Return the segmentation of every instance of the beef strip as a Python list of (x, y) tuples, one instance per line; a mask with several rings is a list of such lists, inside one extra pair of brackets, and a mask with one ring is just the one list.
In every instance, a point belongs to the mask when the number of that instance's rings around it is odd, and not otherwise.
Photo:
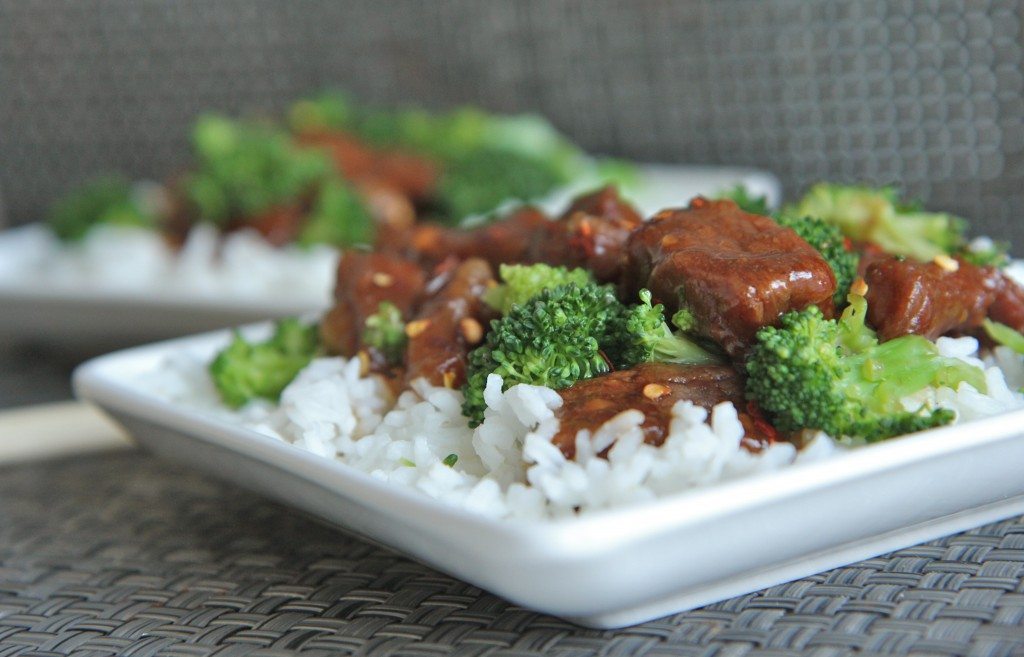
[(643, 218), (632, 204), (623, 199), (615, 185), (606, 185), (596, 191), (581, 195), (573, 199), (561, 218), (566, 219), (578, 213), (583, 213), (590, 216), (602, 218), (631, 229), (643, 222)]
[(852, 242), (853, 249), (859, 256), (857, 272), (858, 277), (865, 278), (869, 267), (877, 261), (887, 259), (893, 257), (880, 247), (872, 243), (862, 242)]
[(495, 268), (502, 263), (528, 262), (529, 253), (536, 248), (533, 243), (544, 240), (554, 225), (545, 214), (533, 207), (525, 206), (514, 211), (504, 219), (473, 229), (451, 228), (436, 224), (425, 223), (415, 226), (409, 244), (413, 255), (430, 268), (450, 257), (461, 259), (473, 257), (482, 258)]
[(333, 307), (324, 315), (320, 327), (324, 344), (329, 352), (351, 357), (360, 349), (366, 319), (377, 311), (380, 303), (386, 301), (393, 303), (406, 320), (410, 317), (422, 297), (425, 284), (425, 274), (417, 264), (390, 254), (350, 250), (342, 253), (338, 268)]
[(297, 136), (299, 144), (326, 150), (346, 179), (355, 182), (366, 181), (389, 186), (416, 200), (426, 200), (433, 196), (440, 176), (439, 167), (430, 160), (408, 152), (390, 149), (376, 149), (345, 133), (338, 131), (311, 131)]
[[(370, 181), (364, 181), (357, 184), (356, 188), (364, 205), (369, 212), (374, 222), (376, 244), (402, 245), (406, 243), (416, 221), (416, 210), (407, 196), (388, 185)], [(394, 252), (401, 252), (400, 248), (388, 249)]]
[[(227, 233), (242, 230), (253, 230), (259, 233), (266, 241), (275, 246), (282, 246), (295, 241), (304, 228), (310, 208), (311, 194), (306, 194), (286, 204), (272, 206), (252, 216), (231, 216), (220, 228), (222, 232)], [(169, 206), (167, 213), (161, 224), (161, 229), (170, 244), (175, 248), (180, 248), (186, 242), (189, 233), (199, 222), (198, 209), (183, 192), (183, 180), (187, 174), (181, 173), (169, 178), (165, 186), (170, 191), (168, 196)]]
[(623, 283), (624, 293), (632, 299), (641, 288), (649, 288), (655, 300), (666, 305), (668, 315), (678, 310), (683, 298), (695, 314), (700, 332), (720, 344), (733, 358), (741, 358), (761, 327), (774, 324), (784, 312), (818, 305), (826, 316), (832, 316), (836, 281), (831, 268), (820, 254), (790, 229), (781, 227), (769, 218), (743, 212), (732, 200), (712, 201), (697, 197), (687, 210), (664, 210), (633, 233), (628, 244), (628, 265)]
[(623, 200), (614, 186), (607, 186), (592, 193), (578, 197), (560, 217), (551, 238), (534, 243), (534, 252), (529, 255), (530, 260), (573, 267), (587, 268), (599, 282), (618, 282), (627, 262), (625, 246), (632, 232), (643, 223), (643, 219), (632, 205)]
[(1006, 278), (996, 267), (980, 267), (961, 260), (952, 261), (955, 265), (945, 268), (934, 262), (923, 262), (889, 256), (875, 259), (867, 269), (864, 280), (867, 284), (868, 320), (883, 341), (910, 334), (922, 335), (932, 340), (950, 333), (967, 333), (978, 328), (989, 315), (1018, 329), (1024, 328), (1024, 293), (1017, 284)]
[(635, 209), (621, 198), (614, 187), (606, 187), (593, 193), (577, 198), (562, 216), (554, 221), (535, 208), (525, 207), (516, 210), (503, 219), (471, 230), (449, 228), (434, 224), (422, 224), (416, 227), (408, 246), (428, 267), (452, 255), (459, 258), (478, 257), (485, 259), (495, 268), (501, 264), (534, 263), (587, 268), (602, 282), (618, 280), (625, 265), (625, 245), (632, 231), (643, 222)]
[(274, 206), (252, 217), (247, 217), (237, 221), (230, 222), (227, 227), (228, 231), (247, 229), (252, 229), (259, 233), (266, 241), (275, 246), (282, 246), (295, 241), (301, 233), (305, 225), (308, 212), (308, 204), (302, 203), (280, 206)]
[(1007, 325), (1024, 334), (1024, 288), (1014, 280), (1001, 273), (1001, 280), (998, 291), (992, 305), (989, 309), (989, 318), (993, 320)]
[[(447, 279), (437, 293), (425, 301), (415, 318), (405, 327), (409, 338), (406, 360), (406, 378), (409, 382), (424, 376), (432, 385), (458, 387), (464, 383), (468, 353), (482, 341), (484, 328), (494, 313), (482, 300), (483, 293), (495, 284), (492, 268), (486, 261), (478, 258), (470, 258), (457, 265), (453, 271), (440, 274)], [(427, 288), (436, 284), (433, 280)]]
[(568, 459), (574, 458), (576, 449), (575, 438), (578, 431), (587, 429), (593, 432), (604, 423), (626, 409), (635, 409), (643, 412), (645, 417), (642, 427), (646, 443), (658, 446), (666, 440), (671, 419), (671, 409), (677, 401), (688, 400), (708, 410), (722, 402), (731, 401), (739, 408), (745, 407), (743, 378), (732, 367), (719, 365), (689, 366), (653, 363), (648, 363), (579, 382), (568, 388), (558, 391), (564, 403), (557, 413), (561, 426), (552, 441)]

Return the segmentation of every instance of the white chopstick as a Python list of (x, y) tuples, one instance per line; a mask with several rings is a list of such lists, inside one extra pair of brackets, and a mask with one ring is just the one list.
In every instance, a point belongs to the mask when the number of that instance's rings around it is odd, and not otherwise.
[(68, 401), (23, 407), (0, 412), (0, 464), (83, 453), (107, 449), (127, 448), (131, 444), (125, 432), (94, 407), (78, 402)]

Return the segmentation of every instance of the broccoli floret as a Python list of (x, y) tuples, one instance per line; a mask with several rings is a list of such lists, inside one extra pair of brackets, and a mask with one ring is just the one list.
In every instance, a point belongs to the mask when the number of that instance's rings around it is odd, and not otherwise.
[(640, 291), (640, 303), (630, 307), (612, 325), (613, 334), (607, 341), (606, 354), (617, 367), (631, 367), (638, 364), (650, 361), (683, 364), (710, 364), (722, 362), (718, 355), (708, 351), (688, 338), (674, 333), (665, 321), (664, 309), (661, 304), (653, 305), (651, 292), (645, 289)]
[(442, 175), (438, 188), (437, 209), (443, 213), (437, 219), (457, 223), (468, 216), (488, 214), (506, 201), (536, 199), (585, 174), (598, 181), (637, 182), (636, 169), (630, 164), (612, 160), (592, 161), (542, 117), (531, 115), (498, 115), (470, 107), (438, 114), (417, 108), (387, 110), (355, 105), (343, 94), (328, 93), (294, 103), (289, 114), (289, 123), (293, 131), (344, 130), (372, 146), (410, 151), (438, 162)]
[(616, 158), (600, 158), (594, 161), (594, 171), (597, 182), (594, 187), (614, 185), (621, 191), (634, 190), (644, 187), (639, 170), (632, 161)]
[(767, 196), (753, 196), (744, 184), (739, 184), (734, 187), (719, 194), (716, 198), (732, 200), (744, 211), (753, 214), (766, 216), (770, 214), (770, 209)]
[(680, 331), (684, 333), (693, 333), (697, 327), (698, 323), (696, 316), (691, 308), (684, 304), (671, 318), (671, 323)]
[(447, 162), (438, 187), (439, 200), (450, 220), (457, 221), (469, 216), (487, 213), (508, 200), (527, 200), (537, 198), (568, 182), (569, 178), (552, 161), (533, 155), (510, 150), (494, 148), (481, 148), (460, 156)]
[(183, 180), (183, 192), (196, 208), (199, 220), (221, 225), (233, 219), (243, 219), (254, 216), (274, 206), (300, 202), (303, 196), (314, 191), (322, 181), (335, 172), (325, 153), (296, 146), (286, 133), (260, 123), (235, 121), (215, 115), (207, 115), (198, 120), (193, 131), (193, 144), (197, 160), (197, 168)]
[(611, 286), (589, 283), (582, 285), (571, 284), (544, 290), (524, 304), (513, 304), (503, 319), (493, 321), (485, 343), (470, 353), (464, 396), (463, 412), (474, 427), (483, 420), (485, 406), (483, 395), (489, 373), (500, 374), (505, 389), (519, 382), (560, 389), (616, 368), (627, 368), (643, 362), (655, 361), (692, 364), (719, 362), (717, 357), (683, 336), (673, 334), (666, 324), (662, 305), (651, 306), (651, 293), (642, 290), (640, 304), (628, 307), (617, 299)]
[(847, 241), (837, 226), (813, 217), (794, 217), (780, 215), (775, 218), (777, 223), (794, 231), (820, 253), (830, 266), (835, 276), (837, 285), (834, 300), (837, 307), (842, 305), (857, 274), (859, 255), (854, 251), (847, 248)]
[(342, 246), (369, 245), (373, 243), (375, 230), (373, 219), (356, 192), (339, 179), (329, 179), (322, 184), (318, 191), (311, 211), (297, 240), (298, 244), (307, 245), (318, 243)]
[[(377, 116), (371, 123), (375, 124), (376, 141), (391, 134), (395, 142), (449, 163), (463, 159), (479, 151), (510, 153), (543, 161), (547, 166), (566, 178), (578, 173), (582, 165), (582, 156), (578, 148), (561, 135), (546, 119), (535, 115), (506, 115), (492, 114), (474, 107), (465, 107), (447, 113), (431, 114), (422, 110), (406, 110), (394, 113), (390, 119)], [(364, 125), (364, 133), (371, 133)]]
[(484, 296), (484, 301), (503, 315), (507, 315), (514, 305), (525, 303), (545, 290), (574, 283), (581, 287), (594, 282), (593, 277), (587, 270), (577, 268), (570, 270), (564, 267), (555, 267), (544, 264), (522, 265), (510, 265), (502, 264), (499, 269), (500, 277), (503, 283), (487, 291)]
[(1024, 335), (1007, 325), (987, 319), (983, 321), (983, 327), (986, 333), (994, 342), (1007, 347), (1020, 354), (1024, 354)]
[(318, 96), (299, 100), (290, 107), (288, 113), (288, 124), (292, 130), (299, 133), (323, 130), (337, 130), (350, 128), (355, 119), (355, 110), (349, 98), (344, 93), (336, 91), (328, 91)]
[(211, 377), (225, 404), (237, 408), (256, 398), (277, 400), (282, 391), (317, 354), (320, 348), (317, 325), (306, 325), (293, 317), (279, 321), (273, 335), (264, 342), (249, 342), (236, 332), (230, 344), (218, 354), (209, 366)]
[(156, 224), (157, 218), (155, 214), (145, 208), (134, 196), (130, 182), (114, 175), (92, 181), (84, 185), (55, 205), (48, 219), (49, 225), (59, 238), (66, 241), (76, 241), (82, 239), (92, 227), (101, 224), (109, 224), (150, 228)]
[(875, 243), (888, 253), (911, 257), (926, 262), (941, 254), (952, 254), (961, 248), (965, 241), (966, 221), (950, 214), (925, 212), (919, 206), (901, 203), (893, 188), (873, 188), (820, 183), (811, 188), (801, 201), (783, 213), (793, 216), (812, 216), (836, 225), (848, 237), (854, 240)]
[(581, 380), (610, 371), (612, 365), (602, 352), (602, 343), (609, 341), (609, 324), (622, 318), (625, 309), (609, 286), (571, 284), (543, 291), (526, 304), (512, 306), (508, 314), (499, 320), (494, 320), (483, 344), (470, 353), (464, 392), (463, 413), (474, 427), (483, 420), (485, 406), (483, 395), (488, 375), (494, 373), (502, 376), (505, 389), (521, 382), (561, 389)]
[[(414, 152), (439, 162), (442, 173), (436, 200), (444, 218), (454, 223), (468, 216), (486, 214), (508, 200), (527, 200), (542, 196), (584, 172), (590, 164), (579, 149), (560, 134), (543, 118), (531, 115), (509, 116), (490, 114), (475, 108), (465, 108), (445, 113), (434, 113), (414, 108), (387, 111), (354, 105), (342, 94), (330, 93), (296, 103), (290, 110), (290, 126), (297, 132), (324, 129), (344, 130), (377, 147), (401, 149)], [(608, 166), (624, 176), (627, 167)], [(602, 179), (608, 177), (594, 167)]]
[(1010, 260), (1008, 252), (1010, 247), (1009, 243), (1002, 241), (994, 241), (987, 238), (979, 238), (964, 247), (956, 255), (966, 262), (981, 267), (991, 266), (992, 267), (1003, 268), (1008, 265)]
[(879, 343), (874, 332), (864, 324), (867, 305), (863, 296), (851, 294), (849, 306), (838, 321), (825, 319), (818, 307), (788, 313), (781, 318), (779, 326), (760, 329), (747, 361), (747, 393), (784, 433), (806, 429), (821, 429), (834, 436), (859, 437), (870, 442), (949, 423), (954, 418), (950, 411), (921, 409), (915, 412), (905, 410), (900, 400), (929, 386), (956, 386), (963, 381), (985, 391), (984, 374), (980, 369), (958, 360), (941, 356), (934, 343), (921, 336), (910, 335)]
[(388, 365), (396, 365), (402, 363), (408, 339), (405, 330), (405, 325), (400, 311), (392, 302), (384, 301), (378, 305), (377, 311), (366, 319), (363, 340), (365, 346), (372, 348), (384, 356)]

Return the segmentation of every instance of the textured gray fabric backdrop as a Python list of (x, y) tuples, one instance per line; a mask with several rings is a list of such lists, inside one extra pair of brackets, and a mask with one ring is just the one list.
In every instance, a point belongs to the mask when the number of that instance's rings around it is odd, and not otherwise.
[(1020, 0), (949, 2), (937, 0), (861, 1), (783, 1), (485, 2), (474, 0), (393, 2), (308, 0), (294, 2), (97, 0), (69, 3), (28, 0), (0, 0), (0, 193), (12, 223), (33, 220), (69, 185), (99, 170), (113, 169), (137, 176), (162, 176), (186, 162), (186, 128), (197, 111), (207, 108), (234, 111), (278, 110), (299, 93), (337, 85), (375, 102), (415, 101), (436, 107), (473, 102), (498, 110), (542, 112), (589, 150), (648, 160), (756, 165), (777, 172), (791, 195), (818, 178), (901, 182), (911, 194), (971, 217), (980, 229), (1005, 238), (1024, 237), (1017, 215), (1024, 209), (1024, 113)]

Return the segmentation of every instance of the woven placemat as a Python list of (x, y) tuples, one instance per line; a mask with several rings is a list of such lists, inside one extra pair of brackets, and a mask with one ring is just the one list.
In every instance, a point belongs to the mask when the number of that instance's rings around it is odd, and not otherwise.
[(1024, 518), (1009, 520), (619, 632), (588, 630), (522, 608), (386, 550), (353, 538), (248, 492), (135, 452), (125, 451), (0, 469), (0, 655), (238, 655), (337, 654), (431, 656), (444, 654), (501, 656), (542, 655), (577, 657), (604, 655), (692, 656), (897, 654), (1024, 656)]
[(969, 218), (977, 232), (1019, 243), (1024, 237), (1024, 101), (1024, 0), (774, 0), (625, 1), (621, 0), (425, 0), (179, 1), (95, 0), (59, 3), (46, 0), (0, 0), (0, 192), (12, 223), (37, 220), (71, 186), (104, 170), (163, 179), (187, 163), (189, 125), (199, 111), (278, 112), (294, 97), (325, 87), (342, 87), (368, 103), (421, 103), (437, 108), (469, 103), (497, 110), (539, 112), (591, 152), (655, 161), (759, 166), (778, 174), (790, 196), (819, 179), (899, 183), (910, 197)]

